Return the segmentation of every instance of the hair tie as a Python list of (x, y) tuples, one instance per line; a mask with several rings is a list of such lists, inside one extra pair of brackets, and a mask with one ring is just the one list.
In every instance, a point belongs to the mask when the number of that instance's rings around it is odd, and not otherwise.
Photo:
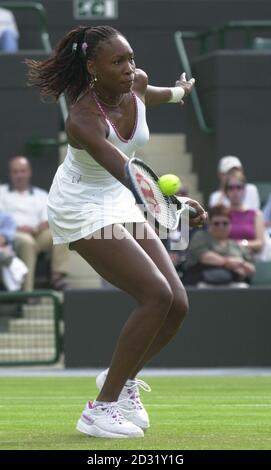
[(75, 52), (77, 50), (78, 44), (79, 43), (74, 42), (72, 45), (72, 52)]
[(86, 50), (88, 46), (87, 42), (83, 42), (81, 48), (84, 55), (86, 55)]

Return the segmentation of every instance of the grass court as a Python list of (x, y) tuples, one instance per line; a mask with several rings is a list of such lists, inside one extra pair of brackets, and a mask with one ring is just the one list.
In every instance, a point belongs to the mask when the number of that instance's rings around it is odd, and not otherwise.
[(1, 424), (0, 449), (35, 449), (130, 450), (144, 450), (241, 449), (271, 449), (271, 376), (241, 377), (150, 377), (143, 377), (152, 387), (152, 393), (142, 392), (143, 401), (150, 414), (151, 427), (142, 439), (102, 439), (92, 438), (79, 433), (75, 429), (76, 422), (87, 399), (94, 399), (97, 394), (94, 377), (0, 377), (0, 417)]

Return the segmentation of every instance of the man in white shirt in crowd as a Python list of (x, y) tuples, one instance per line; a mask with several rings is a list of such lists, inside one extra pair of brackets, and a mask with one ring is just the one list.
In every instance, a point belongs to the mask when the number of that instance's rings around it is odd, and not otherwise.
[[(209, 201), (209, 207), (212, 207), (218, 205), (230, 206), (230, 202), (226, 195), (224, 191), (224, 187), (227, 176), (230, 171), (237, 168), (243, 171), (243, 167), (241, 161), (235, 156), (229, 156), (231, 155), (220, 158), (218, 165), (218, 177), (220, 184), (220, 189), (210, 194)], [(254, 184), (247, 183), (243, 203), (246, 209), (252, 209), (256, 210), (260, 208), (260, 199), (259, 194), (257, 188)]]
[(26, 291), (32, 291), (34, 287), (34, 279), (37, 256), (40, 252), (51, 252), (51, 284), (54, 289), (61, 289), (63, 286), (63, 280), (68, 271), (68, 250), (66, 246), (62, 245), (53, 248), (52, 239), (47, 220), (47, 192), (37, 187), (31, 186), (32, 169), (30, 163), (26, 157), (22, 156), (16, 156), (11, 159), (9, 163), (9, 172), (10, 184), (6, 184), (0, 185), (0, 207), (7, 213), (12, 216), (16, 224), (16, 231), (14, 243), (15, 250), (18, 255), (25, 263), (29, 271), (26, 277), (23, 289)]

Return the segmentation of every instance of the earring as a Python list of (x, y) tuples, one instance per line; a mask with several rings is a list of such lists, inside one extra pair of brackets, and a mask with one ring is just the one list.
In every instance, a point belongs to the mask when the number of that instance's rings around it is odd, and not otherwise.
[(96, 76), (95, 74), (94, 77), (93, 75), (90, 83), (90, 87), (94, 87), (95, 84), (98, 80)]

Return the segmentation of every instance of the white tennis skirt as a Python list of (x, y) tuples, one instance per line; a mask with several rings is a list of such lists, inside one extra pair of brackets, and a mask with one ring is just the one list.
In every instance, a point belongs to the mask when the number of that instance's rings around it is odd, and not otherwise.
[(122, 224), (136, 222), (144, 222), (145, 218), (140, 210), (137, 206), (133, 193), (111, 175), (95, 178), (82, 175), (73, 170), (64, 168), (62, 163), (58, 169), (54, 178), (48, 197), (48, 220), (53, 240), (54, 245), (65, 244), (84, 238), (88, 238), (94, 233), (104, 227), (118, 223)]

